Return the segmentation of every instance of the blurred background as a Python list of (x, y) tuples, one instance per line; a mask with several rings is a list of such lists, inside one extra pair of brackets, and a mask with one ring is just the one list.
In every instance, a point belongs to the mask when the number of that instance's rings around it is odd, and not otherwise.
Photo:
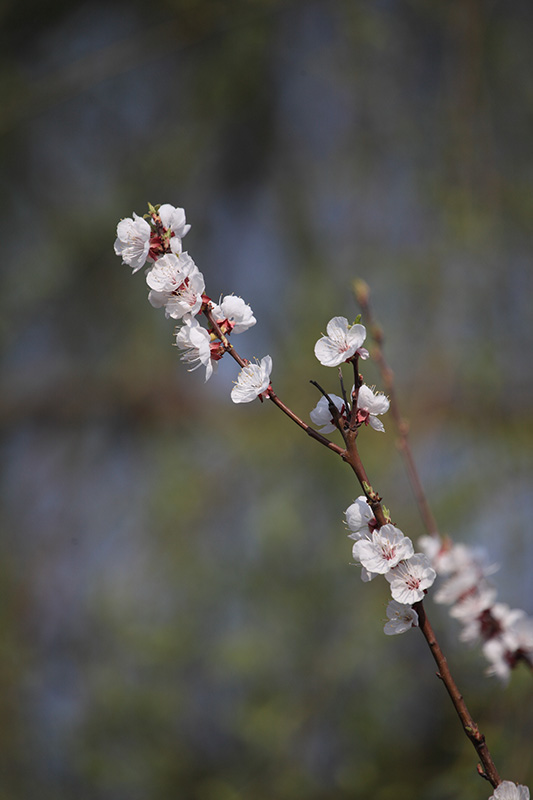
[[(207, 385), (199, 371), (189, 375), (172, 345), (173, 322), (149, 305), (142, 271), (134, 277), (113, 253), (116, 224), (123, 217), (145, 213), (147, 201), (184, 206), (192, 228), (184, 243), (205, 277), (210, 297), (235, 292), (251, 304), (259, 324), (234, 342), (245, 357), (273, 356), (273, 384), (280, 397), (305, 419), (319, 398), (310, 378), (337, 394), (336, 375), (315, 360), (312, 349), (331, 316), (359, 313), (350, 286), (356, 276), (368, 281), (424, 484), (441, 530), (459, 541), (484, 545), (502, 568), (495, 577), (501, 600), (533, 614), (532, 457), (533, 8), (530, 2), (385, 0), (161, 0), (156, 5), (134, 1), (6, 0), (1, 4), (0, 117), (4, 214), (2, 289), (3, 387), (0, 402), (3, 442), (0, 637), (0, 800), (249, 800), (412, 800), (484, 800), (491, 790), (475, 773), (476, 755), (463, 734), (419, 632), (387, 638), (382, 631), (389, 591), (385, 581), (362, 584), (343, 525), (343, 512), (359, 493), (350, 470), (267, 404), (233, 405), (228, 397), (237, 366), (226, 358)], [(505, 778), (532, 785), (532, 675), (518, 668), (507, 688), (484, 676), (481, 652), (457, 641), (458, 624), (428, 598), (427, 607), (458, 682)], [(367, 470), (400, 527), (414, 539), (424, 532), (397, 450), (391, 418), (384, 436), (365, 429), (360, 445)], [(375, 365), (364, 363), (366, 382), (381, 384)]]

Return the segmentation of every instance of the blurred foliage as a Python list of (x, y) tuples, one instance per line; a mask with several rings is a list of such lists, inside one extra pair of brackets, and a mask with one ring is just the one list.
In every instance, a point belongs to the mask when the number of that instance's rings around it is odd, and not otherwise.
[[(235, 368), (224, 361), (208, 385), (178, 362), (170, 322), (148, 305), (142, 276), (131, 277), (112, 252), (116, 221), (159, 201), (185, 206), (192, 228), (185, 241), (213, 296), (234, 291), (250, 302), (260, 323), (237, 343), (245, 356), (272, 354), (275, 390), (304, 419), (317, 400), (310, 377), (337, 392), (333, 375), (313, 358), (313, 344), (331, 316), (358, 314), (349, 286), (357, 275), (370, 284), (423, 480), (442, 530), (460, 541), (484, 544), (503, 567), (497, 578), (502, 600), (533, 613), (531, 517), (532, 509), (531, 233), (533, 10), (529, 3), (419, 2), (161, 0), (157, 6), (136, 2), (6, 2), (2, 6), (0, 145), (5, 204), (2, 322), (4, 388), (0, 402), (3, 437), (0, 696), (2, 800), (129, 800), (144, 799), (239, 800), (246, 798), (481, 800), (489, 795), (420, 636), (383, 637), (387, 589), (383, 581), (361, 584), (343, 528), (342, 512), (359, 492), (350, 473), (264, 403), (235, 408), (228, 399)], [(485, 665), (479, 651), (459, 644), (455, 623), (428, 601), (428, 608), (463, 692), (504, 776), (531, 785), (531, 676), (518, 670), (507, 690), (480, 676)], [(391, 420), (385, 436), (362, 436), (361, 448), (367, 470), (401, 528), (415, 538), (423, 532), (395, 446)], [(364, 364), (367, 382), (381, 384), (375, 366)]]

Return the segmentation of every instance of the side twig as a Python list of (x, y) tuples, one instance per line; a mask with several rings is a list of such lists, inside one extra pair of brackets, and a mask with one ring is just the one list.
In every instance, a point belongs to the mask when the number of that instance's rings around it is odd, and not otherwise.
[(397, 446), (403, 458), (411, 487), (423, 522), (428, 534), (435, 536), (440, 536), (437, 524), (426, 497), (414, 459), (409, 440), (409, 424), (401, 415), (394, 382), (394, 375), (384, 356), (383, 347), (384, 337), (382, 328), (377, 324), (373, 316), (369, 300), (369, 287), (362, 280), (357, 280), (352, 284), (355, 296), (364, 316), (365, 323), (375, 344), (372, 355), (380, 371), (384, 384), (385, 391), (390, 401), (390, 411), (395, 423), (398, 434)]

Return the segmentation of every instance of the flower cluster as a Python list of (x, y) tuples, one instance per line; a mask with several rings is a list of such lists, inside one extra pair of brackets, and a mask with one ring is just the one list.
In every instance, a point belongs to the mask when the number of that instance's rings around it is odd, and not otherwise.
[[(321, 434), (333, 432), (338, 426), (348, 423), (349, 417), (357, 426), (368, 425), (375, 430), (384, 432), (384, 425), (377, 417), (387, 412), (389, 408), (389, 399), (382, 394), (376, 393), (364, 383), (357, 390), (353, 387), (350, 395), (354, 402), (351, 411), (343, 399), (333, 394), (322, 397), (310, 414), (311, 421), (318, 427)], [(356, 363), (358, 358), (365, 360), (369, 355), (368, 350), (362, 346), (366, 337), (366, 328), (358, 322), (350, 326), (346, 317), (334, 317), (327, 324), (327, 336), (322, 336), (315, 344), (314, 353), (322, 365), (334, 367), (346, 362)], [(338, 412), (335, 419), (331, 412), (331, 403), (335, 406)]]
[(436, 574), (427, 556), (421, 553), (415, 553), (412, 541), (398, 528), (389, 522), (379, 527), (365, 496), (361, 495), (346, 510), (345, 514), (350, 538), (355, 540), (353, 547), (353, 557), (363, 567), (361, 576), (364, 581), (371, 581), (376, 575), (383, 574), (390, 585), (392, 599), (387, 608), (388, 621), (385, 626), (385, 633), (389, 635), (401, 633), (418, 625), (418, 615), (411, 605), (422, 600), (427, 590), (434, 582)]
[[(189, 254), (183, 251), (182, 240), (189, 230), (184, 210), (168, 204), (153, 206), (149, 204), (149, 213), (142, 218), (135, 214), (118, 222), (114, 251), (135, 273), (147, 263), (146, 280), (149, 290), (148, 299), (152, 306), (164, 309), (166, 317), (178, 320), (180, 324), (176, 331), (176, 346), (183, 351), (181, 360), (190, 365), (190, 371), (205, 366), (206, 381), (210, 378), (217, 363), (229, 349), (228, 337), (247, 330), (257, 322), (250, 307), (240, 296), (228, 295), (215, 304), (205, 293), (204, 277)], [(269, 386), (272, 363), (270, 356), (265, 356), (260, 365), (245, 363), (231, 393), (232, 400), (237, 403), (248, 402), (265, 393)], [(197, 317), (203, 311), (208, 321), (207, 328), (202, 326)]]
[(482, 650), (489, 663), (487, 674), (496, 676), (504, 682), (508, 681), (511, 671), (522, 660), (533, 666), (533, 619), (520, 609), (511, 609), (507, 604), (496, 602), (497, 592), (488, 579), (497, 569), (496, 565), (489, 564), (484, 548), (475, 548), (462, 544), (454, 544), (435, 536), (423, 536), (419, 541), (419, 545), (431, 561), (436, 572), (447, 578), (434, 595), (435, 602), (450, 605), (450, 615), (462, 624), (460, 640), (471, 643), (478, 641), (482, 642)]

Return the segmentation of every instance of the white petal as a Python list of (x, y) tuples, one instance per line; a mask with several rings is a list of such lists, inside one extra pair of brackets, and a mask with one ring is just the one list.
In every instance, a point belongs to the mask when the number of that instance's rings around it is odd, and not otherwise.
[(530, 794), (528, 786), (518, 785), (510, 781), (503, 781), (495, 790), (493, 795), (488, 800), (529, 800)]
[(177, 208), (169, 204), (164, 204), (160, 206), (158, 213), (165, 228), (169, 228), (175, 233), (176, 237), (183, 238), (186, 234), (191, 226), (186, 224), (186, 218), (184, 208)]
[[(310, 418), (314, 426), (323, 426), (319, 431), (324, 434), (332, 432), (336, 430), (336, 426), (332, 422), (332, 415), (330, 410), (328, 401), (326, 397), (321, 397), (314, 409), (310, 413)], [(330, 395), (330, 397), (340, 413), (343, 409), (344, 403), (343, 399), (335, 395)]]
[(343, 339), (346, 337), (348, 330), (348, 321), (344, 316), (339, 316), (331, 319), (327, 324), (326, 330), (329, 337), (333, 339)]
[(368, 537), (370, 532), (369, 523), (374, 520), (374, 516), (372, 510), (366, 501), (366, 497), (363, 495), (357, 498), (345, 511), (346, 521), (348, 526), (352, 532), (351, 538), (359, 538), (364, 535)]
[(360, 408), (368, 409), (368, 404), (372, 402), (374, 395), (371, 389), (365, 384), (360, 386), (358, 394), (357, 407)]
[(361, 347), (366, 337), (366, 330), (364, 326), (360, 324), (354, 324), (348, 329), (347, 334), (347, 338), (351, 345), (355, 347), (355, 350), (359, 350), (361, 348), (367, 355), (362, 357), (364, 358), (368, 356), (368, 351)]
[(182, 252), (182, 238), (175, 236), (170, 239), (170, 246), (172, 253), (179, 256)]
[(270, 374), (272, 370), (272, 358), (268, 355), (263, 357), (260, 363), (261, 367), (265, 373), (268, 377), (268, 381), (267, 386), (270, 381)]
[(369, 421), (369, 425), (375, 430), (379, 432), (385, 432), (385, 429), (383, 424), (376, 416), (372, 415), (370, 415), (368, 421)]
[(385, 395), (381, 394), (375, 394), (372, 399), (371, 403), (368, 407), (369, 412), (372, 414), (378, 414), (380, 415), (385, 413), (389, 410), (390, 404), (389, 399)]
[(344, 350), (340, 351), (338, 343), (337, 343), (326, 337), (322, 337), (315, 345), (314, 352), (316, 357), (322, 365), (333, 367), (338, 366), (345, 361), (347, 357), (351, 357), (349, 353), (348, 356)]

